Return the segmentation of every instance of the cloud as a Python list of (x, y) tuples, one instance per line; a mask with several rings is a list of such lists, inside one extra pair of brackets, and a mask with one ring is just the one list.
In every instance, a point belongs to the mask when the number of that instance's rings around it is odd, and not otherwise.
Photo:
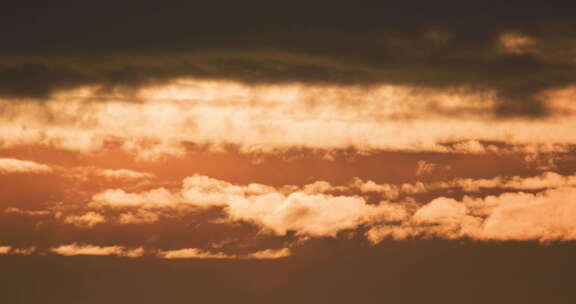
[(572, 175), (568, 176), (564, 176), (554, 172), (546, 172), (540, 175), (531, 177), (521, 177), (517, 176), (509, 177), (496, 177), (489, 179), (469, 179), (457, 178), (447, 182), (441, 182), (426, 184), (419, 188), (407, 185), (405, 189), (415, 189), (411, 191), (418, 192), (443, 189), (455, 187), (468, 192), (478, 192), (484, 189), (498, 189), (536, 190), (550, 188), (557, 188), (567, 186), (572, 186), (576, 185), (576, 176)]
[(447, 222), (458, 221), (462, 217), (466, 215), (466, 207), (462, 204), (453, 199), (443, 198), (439, 198), (432, 201), (423, 207), (417, 210), (413, 216), (413, 218), (416, 222), (425, 223), (430, 223)]
[[(44, 98), (60, 90), (89, 85), (101, 87), (103, 91), (132, 90), (182, 77), (236, 81), (250, 84), (273, 83), (298, 83), (322, 85), (352, 85), (394, 84), (428, 88), (445, 88), (464, 87), (470, 90), (495, 90), (504, 99), (497, 113), (503, 116), (531, 115), (542, 116), (547, 110), (533, 95), (542, 90), (574, 83), (572, 72), (574, 47), (571, 34), (574, 22), (564, 6), (523, 8), (520, 12), (517, 5), (476, 3), (471, 7), (451, 1), (445, 5), (419, 3), (421, 14), (414, 14), (413, 4), (355, 6), (298, 4), (293, 2), (276, 9), (259, 3), (256, 7), (246, 4), (230, 7), (224, 13), (220, 5), (202, 4), (200, 8), (186, 4), (160, 11), (151, 7), (139, 7), (141, 14), (130, 16), (133, 8), (116, 6), (114, 12), (95, 3), (90, 9), (69, 7), (61, 12), (39, 8), (33, 10), (11, 9), (2, 24), (6, 27), (25, 19), (44, 20), (43, 27), (18, 27), (5, 37), (6, 54), (0, 58), (0, 95), (21, 98)], [(107, 22), (85, 14), (86, 9), (96, 16), (107, 15)], [(65, 31), (62, 24), (74, 24), (78, 31)], [(210, 16), (221, 16), (216, 27)], [(141, 16), (155, 15), (155, 23)], [(464, 18), (471, 10), (475, 12), (474, 18)], [(76, 38), (80, 32), (83, 36), (80, 42)], [(300, 16), (295, 24), (293, 16)]]
[(152, 211), (140, 209), (134, 212), (125, 212), (119, 215), (118, 222), (122, 224), (131, 224), (152, 223), (156, 222), (161, 218), (158, 214)]
[(385, 225), (375, 226), (365, 233), (367, 238), (371, 243), (376, 244), (387, 238), (399, 240), (421, 237), (433, 237), (453, 239), (462, 238), (469, 238), (481, 240), (508, 241), (566, 241), (576, 239), (576, 192), (576, 187), (563, 187), (549, 190), (537, 194), (523, 193), (505, 193), (499, 196), (490, 196), (483, 198), (476, 198), (466, 197), (461, 201), (440, 197), (419, 208), (416, 212), (400, 225)]
[(37, 251), (35, 247), (23, 248), (15, 248), (11, 246), (0, 246), (0, 255), (6, 255), (10, 254), (11, 255), (30, 255)]
[(536, 40), (528, 36), (516, 33), (503, 33), (500, 37), (500, 43), (504, 51), (514, 54), (525, 54), (531, 52), (533, 48), (537, 42)]
[(25, 210), (14, 207), (9, 207), (4, 210), (5, 213), (18, 214), (30, 216), (42, 216), (51, 215), (51, 211), (45, 210)]
[(550, 171), (534, 176), (497, 176), (489, 179), (485, 178), (478, 179), (466, 178), (454, 178), (446, 181), (430, 182), (421, 182), (397, 184), (377, 183), (370, 180), (363, 180), (357, 177), (346, 185), (336, 186), (324, 181), (319, 181), (302, 186), (302, 190), (306, 193), (313, 194), (323, 193), (327, 194), (334, 193), (354, 193), (358, 192), (363, 195), (368, 194), (377, 194), (384, 200), (396, 200), (402, 197), (437, 191), (456, 189), (466, 193), (480, 193), (485, 190), (490, 189), (524, 190), (525, 191), (551, 189), (576, 185), (576, 175), (563, 175)]
[(296, 191), (286, 194), (272, 187), (256, 184), (241, 186), (203, 176), (196, 175), (183, 179), (183, 185), (180, 192), (172, 192), (163, 188), (155, 189), (139, 193), (128, 193), (118, 189), (105, 191), (94, 195), (92, 199), (91, 205), (97, 207), (105, 207), (120, 208), (124, 207), (156, 209), (160, 208), (177, 209), (185, 207), (203, 208), (212, 207), (223, 207), (228, 215), (230, 221), (246, 221), (256, 224), (265, 230), (281, 235), (285, 234), (289, 231), (294, 231), (298, 234), (317, 236), (335, 236), (337, 232), (346, 229), (353, 229), (361, 225), (374, 221), (390, 220), (392, 221), (400, 219), (404, 216), (403, 210), (395, 205), (383, 203), (377, 206), (369, 205), (362, 197), (354, 196), (337, 196), (322, 194), (309, 194), (300, 191)]
[(30, 247), (26, 248), (13, 248), (11, 249), (10, 254), (21, 255), (31, 255), (37, 251), (36, 247)]
[(64, 245), (50, 249), (50, 251), (60, 255), (68, 256), (83, 255), (90, 255), (103, 256), (112, 255), (133, 258), (141, 257), (144, 253), (143, 248), (129, 249), (119, 246), (103, 246), (71, 244), (68, 245)]
[[(62, 205), (44, 210), (23, 210), (12, 207), (4, 212), (37, 216), (52, 215), (63, 222), (84, 228), (100, 229), (102, 225), (163, 224), (168, 218), (179, 221), (188, 216), (209, 216), (215, 224), (224, 226), (245, 223), (257, 227), (260, 234), (269, 237), (293, 234), (299, 237), (336, 237), (341, 231), (367, 228), (366, 237), (372, 242), (376, 243), (387, 237), (399, 240), (420, 237), (497, 239), (494, 233), (484, 229), (496, 221), (492, 217), (502, 212), (500, 201), (514, 194), (528, 203), (534, 200), (533, 194), (512, 191), (539, 191), (545, 195), (556, 189), (570, 188), (576, 185), (573, 176), (565, 176), (550, 172), (531, 177), (497, 177), (490, 179), (457, 179), (429, 183), (401, 184), (381, 184), (356, 178), (346, 185), (335, 186), (327, 182), (319, 181), (299, 187), (295, 186), (274, 187), (255, 183), (242, 185), (200, 175), (185, 177), (180, 188), (158, 188), (137, 192), (130, 192), (120, 189), (109, 189), (94, 193), (87, 204)], [(449, 190), (454, 189), (480, 197), (474, 198), (466, 195), (459, 201), (453, 198), (439, 197), (434, 198), (424, 205), (420, 205), (411, 196), (418, 194)], [(500, 196), (486, 196), (485, 189), (498, 189), (506, 192)], [(368, 197), (379, 200), (369, 204)]]
[(105, 182), (128, 183), (139, 183), (148, 182), (154, 179), (155, 175), (151, 173), (138, 171), (127, 169), (110, 169), (98, 168), (94, 166), (76, 166), (72, 167), (55, 167), (57, 173), (62, 176), (70, 179), (76, 182), (87, 182), (93, 180), (97, 180)]
[[(158, 257), (164, 259), (257, 259), (262, 260), (286, 258), (292, 254), (290, 248), (272, 249), (267, 249), (245, 254), (226, 254), (222, 252), (218, 252), (214, 253), (196, 248), (186, 248), (174, 250), (161, 250), (147, 249)], [(68, 245), (63, 245), (49, 249), (50, 252), (60, 255), (65, 256), (90, 255), (95, 256), (116, 256), (132, 258), (139, 258), (145, 255), (145, 249), (141, 247), (132, 249), (121, 246), (109, 246), (81, 245), (73, 243)], [(11, 246), (0, 246), (0, 255), (6, 254), (17, 255), (30, 255), (38, 251), (35, 247), (23, 248), (15, 248)]]
[(238, 198), (231, 201), (227, 209), (232, 220), (244, 220), (253, 222), (277, 234), (283, 235), (289, 231), (294, 231), (298, 234), (317, 236), (335, 236), (337, 232), (347, 229), (354, 229), (361, 225), (375, 221), (396, 220), (403, 217), (403, 210), (392, 205), (383, 204), (378, 206), (368, 205), (365, 200), (359, 197), (335, 196), (318, 194), (310, 195), (299, 192), (295, 192), (285, 196), (278, 193), (268, 194), (245, 198)]
[(465, 191), (477, 192), (481, 188), (493, 188), (527, 190), (546, 190), (543, 195), (559, 189), (574, 186), (572, 177), (566, 177), (553, 173), (546, 173), (539, 176), (524, 178), (515, 177), (509, 178), (498, 177), (491, 180), (456, 179), (452, 181), (412, 186), (378, 185), (372, 182), (364, 183), (357, 179), (348, 186), (333, 186), (325, 182), (317, 182), (287, 191), (259, 184), (237, 185), (219, 180), (197, 175), (186, 178), (180, 191), (171, 191), (162, 188), (136, 193), (127, 193), (121, 190), (107, 190), (93, 196), (92, 206), (100, 208), (138, 208), (136, 212), (126, 212), (120, 215), (119, 223), (135, 223), (154, 222), (159, 219), (158, 210), (186, 210), (182, 208), (202, 209), (213, 207), (224, 208), (226, 220), (230, 222), (245, 221), (261, 227), (262, 231), (282, 236), (293, 230), (297, 235), (317, 237), (335, 236), (338, 232), (363, 226), (376, 227), (366, 235), (371, 240), (378, 240), (385, 236), (390, 236), (396, 239), (404, 239), (409, 237), (432, 236), (447, 238), (458, 238), (462, 237), (485, 238), (488, 234), (482, 229), (492, 221), (491, 216), (499, 213), (500, 200), (514, 195), (526, 199), (526, 205), (534, 199), (531, 194), (519, 193), (506, 193), (499, 197), (473, 198), (467, 196), (461, 201), (449, 198), (439, 197), (420, 207), (407, 197), (394, 204), (382, 199), (377, 205), (368, 204), (363, 196), (326, 194), (332, 191), (360, 189), (360, 193), (372, 193), (380, 191), (386, 199), (392, 198), (397, 199), (399, 191), (408, 195), (421, 192), (458, 187)]
[(91, 228), (98, 224), (106, 222), (106, 218), (102, 215), (92, 211), (86, 213), (82, 215), (69, 215), (64, 218), (64, 222), (83, 228)]
[(96, 207), (100, 206), (121, 207), (138, 207), (153, 208), (172, 207), (179, 202), (180, 198), (175, 194), (164, 188), (160, 188), (138, 193), (128, 193), (121, 189), (112, 189), (96, 194), (92, 197), (91, 205)]
[(291, 252), (289, 248), (276, 249), (268, 249), (251, 253), (244, 255), (232, 255), (221, 253), (223, 252), (214, 253), (195, 248), (186, 248), (184, 249), (166, 251), (159, 251), (157, 256), (167, 259), (265, 259), (278, 259), (287, 257), (291, 255)]
[(570, 187), (550, 190), (538, 195), (520, 194), (507, 194), (495, 199), (497, 206), (486, 220), (478, 237), (482, 239), (507, 240), (537, 240), (542, 241), (565, 240), (576, 240), (576, 188)]
[(568, 241), (576, 239), (573, 203), (576, 180), (568, 159), (576, 146), (574, 19), (569, 10), (558, 6), (522, 7), (506, 4), (423, 3), (415, 13), (413, 4), (331, 5), (312, 3), (273, 4), (261, 2), (256, 9), (245, 3), (202, 3), (167, 6), (160, 10), (144, 2), (137, 7), (120, 3), (113, 8), (97, 2), (60, 9), (6, 7), (0, 26), (12, 29), (3, 36), (3, 51), (0, 55), (0, 153), (0, 177), (15, 186), (2, 193), (2, 237), (10, 246), (0, 247), (4, 254), (108, 255), (126, 257), (153, 255), (168, 259), (273, 259), (291, 256), (295, 240), (321, 239), (377, 242), (426, 238), (489, 241)]
[[(165, 85), (151, 87), (141, 92), (136, 103), (113, 95), (98, 103), (89, 102), (95, 93), (95, 88), (84, 88), (60, 93), (42, 104), (22, 101), (0, 100), (4, 119), (0, 124), (0, 146), (7, 148), (34, 145), (90, 153), (102, 150), (111, 142), (120, 142), (124, 150), (134, 154), (138, 159), (156, 161), (166, 157), (183, 157), (186, 153), (186, 144), (208, 145), (216, 148), (228, 145), (239, 146), (243, 152), (260, 151), (275, 151), (297, 147), (331, 150), (353, 147), (358, 150), (429, 151), (448, 153), (496, 154), (527, 153), (538, 152), (539, 147), (549, 147), (555, 151), (576, 143), (576, 138), (571, 131), (574, 127), (574, 117), (565, 113), (549, 120), (496, 119), (488, 113), (497, 109), (494, 93), (481, 94), (464, 91), (444, 91), (385, 85), (369, 89), (313, 86), (290, 84), (262, 86), (250, 86), (228, 81), (206, 81), (195, 79), (180, 79)], [(542, 98), (547, 103), (557, 95), (549, 93)], [(497, 147), (493, 142), (503, 143), (509, 147)]]
[(98, 174), (111, 179), (121, 179), (119, 180), (125, 179), (129, 180), (134, 179), (150, 179), (154, 177), (154, 175), (150, 173), (140, 172), (135, 171), (126, 169), (119, 169), (115, 170), (107, 169), (102, 169), (97, 171), (97, 175)]
[[(242, 234), (255, 234), (267, 240), (282, 237), (308, 238), (341, 237), (344, 233), (364, 233), (369, 242), (377, 243), (387, 238), (398, 240), (414, 238), (433, 238), (493, 240), (523, 240), (540, 241), (573, 239), (570, 215), (573, 211), (567, 203), (576, 184), (575, 176), (546, 172), (535, 176), (498, 176), (486, 179), (457, 178), (445, 181), (396, 184), (380, 184), (369, 180), (353, 179), (347, 184), (333, 185), (325, 181), (318, 181), (300, 186), (282, 185), (272, 186), (258, 183), (240, 184), (196, 174), (183, 179), (180, 187), (166, 183), (158, 183), (164, 187), (154, 188), (153, 183), (143, 188), (105, 189), (106, 185), (83, 191), (81, 200), (52, 203), (43, 209), (7, 208), (4, 213), (27, 215), (26, 221), (35, 221), (40, 230), (57, 222), (71, 224), (91, 231), (72, 229), (71, 239), (80, 242), (77, 233), (106, 234), (125, 225), (146, 224), (146, 229), (172, 228), (185, 223), (193, 229), (217, 235), (235, 227), (242, 227)], [(522, 223), (534, 224), (542, 229), (529, 231)], [(84, 248), (81, 244), (70, 248), (65, 246), (60, 250)], [(110, 250), (119, 255), (128, 248)], [(560, 213), (568, 219), (554, 219)], [(556, 195), (562, 189), (565, 196)], [(501, 195), (489, 196), (490, 192)], [(561, 202), (566, 207), (557, 207)]]
[(52, 171), (51, 167), (47, 165), (41, 164), (35, 162), (15, 159), (7, 158), (0, 158), (0, 174), (26, 174), (31, 173), (33, 174), (48, 173)]
[[(396, 199), (400, 194), (407, 195), (411, 195), (441, 190), (454, 189), (459, 189), (464, 192), (473, 193), (479, 193), (486, 189), (504, 189), (527, 190), (537, 190), (558, 188), (576, 185), (576, 175), (570, 175), (566, 176), (553, 172), (545, 172), (539, 175), (530, 177), (511, 176), (499, 176), (488, 179), (456, 178), (446, 181), (422, 183), (424, 182), (417, 182), (412, 184), (406, 183), (401, 185), (387, 184), (377, 184), (372, 181), (363, 181), (356, 178), (348, 187), (328, 187), (323, 190), (330, 191), (346, 189), (357, 189), (363, 192), (373, 192), (380, 193), (384, 197), (390, 199)], [(369, 189), (372, 191), (365, 191)]]
[(184, 249), (175, 250), (167, 251), (160, 251), (158, 255), (166, 259), (188, 259), (192, 258), (207, 259), (231, 259), (235, 256), (229, 256), (223, 253), (212, 253), (208, 252), (195, 248), (188, 248)]
[(248, 255), (247, 254), (247, 258), (262, 259), (276, 259), (288, 257), (292, 254), (289, 248), (283, 248), (278, 250), (268, 249), (264, 250), (255, 252)]
[(10, 252), (11, 251), (11, 247), (9, 246), (0, 246), (0, 254), (6, 254)]

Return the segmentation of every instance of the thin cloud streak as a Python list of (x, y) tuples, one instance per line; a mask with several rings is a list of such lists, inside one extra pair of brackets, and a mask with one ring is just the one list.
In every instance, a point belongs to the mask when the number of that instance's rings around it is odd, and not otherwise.
[(6, 158), (0, 158), (0, 174), (36, 174), (49, 173), (54, 170), (50, 166), (30, 161), (16, 159)]

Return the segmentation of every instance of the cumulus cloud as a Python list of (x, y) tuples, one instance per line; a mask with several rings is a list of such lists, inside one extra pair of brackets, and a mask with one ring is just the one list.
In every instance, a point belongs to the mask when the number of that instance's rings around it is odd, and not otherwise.
[(295, 231), (299, 234), (315, 236), (335, 236), (337, 232), (347, 229), (353, 229), (361, 225), (375, 221), (396, 220), (404, 216), (403, 210), (392, 205), (384, 204), (376, 206), (368, 205), (364, 199), (360, 197), (334, 196), (318, 194), (312, 195), (296, 192), (286, 196), (279, 193), (268, 194), (245, 198), (240, 197), (233, 200), (229, 203), (228, 209), (231, 219), (238, 220), (245, 220), (253, 222), (280, 235), (284, 234), (288, 231)]
[(6, 158), (0, 158), (0, 174), (11, 174), (42, 173), (47, 173), (52, 171), (52, 168), (49, 166), (44, 164), (40, 164), (32, 161), (28, 161), (16, 159)]
[[(401, 184), (381, 184), (356, 178), (343, 185), (333, 185), (323, 180), (300, 186), (271, 186), (257, 183), (237, 184), (201, 175), (194, 175), (184, 178), (179, 188), (158, 188), (137, 192), (120, 189), (109, 189), (96, 192), (87, 202), (68, 205), (61, 203), (46, 209), (30, 210), (13, 207), (5, 209), (5, 213), (32, 216), (51, 216), (65, 223), (97, 231), (105, 225), (154, 224), (169, 219), (182, 220), (185, 216), (209, 215), (212, 224), (225, 225), (250, 224), (262, 237), (274, 237), (292, 235), (296, 237), (337, 237), (342, 231), (365, 229), (368, 241), (375, 244), (387, 238), (398, 240), (413, 238), (469, 238), (481, 240), (570, 240), (576, 238), (571, 216), (576, 213), (571, 204), (575, 192), (576, 180), (572, 175), (566, 176), (551, 171), (531, 177), (499, 176), (489, 179), (472, 179), (456, 178), (452, 180), (427, 183)], [(103, 247), (71, 244), (53, 248), (53, 252), (65, 255), (92, 254), (129, 256), (135, 254), (130, 249), (119, 246)], [(422, 206), (411, 195), (457, 188), (465, 194), (463, 198), (435, 197)], [(213, 253), (193, 248), (165, 252), (167, 258), (192, 256), (214, 258), (231, 258), (223, 253)], [(282, 256), (286, 251), (265, 251), (253, 253), (255, 258)], [(505, 192), (498, 196), (486, 196), (485, 189), (497, 189)]]
[[(282, 236), (292, 232), (299, 236), (320, 237), (330, 236), (335, 237), (340, 231), (368, 227), (367, 238), (372, 242), (379, 242), (384, 238), (403, 239), (414, 237), (424, 237), (497, 239), (491, 228), (504, 220), (497, 220), (508, 214), (500, 209), (502, 200), (514, 196), (525, 200), (527, 204), (535, 199), (533, 193), (506, 193), (498, 197), (473, 198), (466, 196), (460, 201), (451, 198), (439, 197), (422, 206), (409, 197), (415, 194), (457, 188), (466, 193), (480, 194), (485, 189), (497, 189), (521, 191), (543, 191), (544, 195), (556, 189), (572, 189), (576, 184), (574, 176), (564, 176), (550, 171), (540, 175), (531, 177), (497, 177), (490, 179), (459, 179), (430, 183), (402, 184), (378, 184), (372, 181), (363, 181), (357, 178), (346, 185), (334, 186), (327, 182), (319, 181), (299, 187), (293, 186), (274, 187), (256, 183), (241, 185), (200, 175), (194, 175), (183, 179), (181, 189), (158, 188), (139, 192), (130, 192), (120, 189), (109, 189), (94, 194), (89, 203), (68, 209), (63, 207), (45, 210), (23, 210), (12, 207), (4, 212), (36, 216), (53, 215), (64, 222), (83, 228), (93, 228), (104, 223), (125, 224), (147, 224), (156, 223), (167, 218), (179, 218), (192, 212), (204, 212), (212, 208), (218, 208), (219, 224), (245, 222), (260, 227), (260, 232), (270, 235)], [(368, 203), (367, 196), (378, 194), (381, 200), (376, 203)]]
[(465, 197), (462, 201), (446, 198), (438, 198), (421, 207), (405, 221), (398, 225), (382, 225), (371, 228), (366, 234), (367, 239), (373, 243), (378, 243), (387, 238), (400, 240), (412, 237), (469, 238), (484, 240), (506, 241), (511, 240), (530, 241), (563, 241), (576, 239), (576, 189), (572, 187), (562, 187), (535, 194), (516, 192), (482, 198)]
[[(484, 238), (483, 227), (492, 221), (491, 216), (499, 212), (500, 201), (512, 195), (524, 198), (527, 204), (534, 199), (525, 193), (508, 193), (496, 198), (489, 196), (484, 199), (465, 196), (463, 201), (439, 197), (420, 207), (407, 198), (393, 204), (385, 199), (398, 199), (398, 193), (412, 194), (421, 192), (458, 187), (465, 191), (476, 192), (483, 188), (515, 189), (528, 191), (550, 189), (542, 193), (574, 186), (573, 178), (549, 172), (538, 176), (525, 178), (515, 177), (507, 178), (499, 177), (489, 180), (456, 179), (448, 182), (397, 186), (393, 185), (379, 185), (372, 182), (363, 182), (357, 179), (347, 186), (333, 186), (325, 182), (318, 182), (288, 191), (258, 184), (237, 185), (204, 176), (195, 175), (184, 179), (182, 188), (177, 192), (162, 188), (136, 193), (127, 193), (121, 190), (108, 190), (94, 195), (91, 205), (98, 208), (133, 208), (137, 210), (121, 213), (119, 223), (150, 223), (159, 220), (159, 210), (180, 210), (184, 208), (201, 209), (213, 207), (222, 208), (228, 221), (246, 221), (261, 227), (262, 231), (281, 235), (293, 230), (296, 234), (316, 237), (323, 236), (334, 236), (341, 231), (366, 226), (377, 227), (366, 235), (372, 240), (379, 239), (378, 235), (385, 235), (397, 239), (425, 235), (451, 238), (466, 237)], [(328, 194), (332, 191), (338, 191), (355, 189), (362, 193), (381, 192), (384, 199), (377, 204), (368, 204), (363, 196)]]
[(495, 199), (491, 202), (497, 206), (486, 220), (478, 237), (484, 239), (507, 240), (538, 240), (542, 241), (561, 240), (576, 240), (576, 188), (571, 187), (548, 190), (538, 195), (526, 194), (506, 194)]
[(455, 200), (451, 199), (443, 198), (439, 198), (432, 201), (428, 204), (421, 208), (417, 210), (413, 217), (416, 222), (426, 223), (449, 222), (456, 221), (460, 218), (466, 214), (466, 207)]
[(281, 235), (285, 234), (289, 231), (316, 236), (333, 236), (338, 232), (345, 229), (353, 229), (366, 223), (387, 220), (394, 221), (402, 218), (404, 214), (403, 209), (391, 204), (370, 205), (360, 196), (336, 196), (324, 194), (310, 194), (300, 191), (296, 191), (286, 194), (272, 187), (258, 184), (252, 184), (241, 186), (203, 176), (196, 175), (184, 179), (182, 188), (180, 192), (172, 192), (163, 188), (156, 189), (139, 193), (127, 193), (122, 190), (107, 190), (93, 196), (91, 205), (98, 207), (127, 207), (155, 209), (188, 207), (203, 208), (215, 206), (224, 208), (231, 221), (246, 221), (254, 223), (266, 230)]

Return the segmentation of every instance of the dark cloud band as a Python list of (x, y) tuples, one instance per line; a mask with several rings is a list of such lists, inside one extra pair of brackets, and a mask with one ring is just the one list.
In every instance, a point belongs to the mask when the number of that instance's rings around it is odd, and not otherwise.
[[(3, 38), (4, 55), (0, 57), (0, 96), (43, 99), (57, 90), (87, 85), (99, 85), (105, 88), (134, 88), (182, 77), (236, 80), (247, 83), (267, 83), (290, 82), (310, 84), (352, 85), (397, 84), (418, 87), (496, 90), (503, 101), (496, 114), (504, 116), (540, 116), (546, 114), (546, 107), (533, 96), (542, 90), (575, 84), (576, 23), (571, 19), (567, 5), (531, 6), (525, 3), (521, 6), (512, 3), (463, 5), (452, 0), (444, 3), (424, 4), (371, 4), (352, 6), (329, 4), (271, 6), (265, 3), (235, 4), (178, 4), (161, 7), (145, 2), (138, 6), (92, 4), (84, 8), (71, 4), (53, 8), (10, 8), (0, 26), (10, 29)], [(504, 51), (499, 39), (509, 31), (532, 38), (534, 43), (520, 50)]]

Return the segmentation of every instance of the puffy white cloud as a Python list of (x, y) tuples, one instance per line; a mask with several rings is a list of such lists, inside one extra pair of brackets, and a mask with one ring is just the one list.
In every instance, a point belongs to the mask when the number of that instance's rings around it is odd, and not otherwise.
[(333, 196), (321, 194), (312, 195), (301, 192), (295, 192), (288, 195), (273, 193), (249, 197), (238, 197), (230, 201), (227, 209), (231, 219), (251, 221), (278, 234), (285, 234), (289, 229), (299, 234), (315, 236), (335, 236), (337, 232), (346, 229), (353, 229), (361, 225), (377, 221), (396, 220), (404, 216), (404, 210), (391, 204), (369, 205), (362, 197), (346, 196)]
[[(402, 219), (405, 215), (403, 208), (390, 204), (370, 205), (360, 196), (336, 196), (324, 194), (311, 194), (300, 190), (285, 194), (282, 190), (259, 184), (252, 184), (241, 186), (203, 176), (196, 175), (184, 179), (182, 189), (178, 191), (170, 191), (163, 188), (137, 193), (127, 193), (119, 189), (107, 190), (93, 196), (91, 206), (100, 207), (111, 207), (156, 209), (161, 208), (176, 209), (186, 207), (204, 208), (214, 206), (222, 207), (227, 211), (229, 219), (233, 221), (248, 221), (261, 226), (264, 230), (280, 234), (284, 234), (291, 229), (299, 234), (305, 234), (317, 236), (333, 235), (342, 230), (355, 228), (361, 225), (375, 221), (392, 220)], [(121, 221), (128, 222), (136, 218), (127, 214), (121, 217)]]
[(413, 218), (416, 222), (425, 223), (432, 223), (447, 222), (458, 221), (462, 217), (466, 215), (466, 208), (463, 204), (456, 201), (455, 199), (443, 198), (438, 198), (432, 201), (416, 211), (413, 216)]
[(576, 187), (563, 187), (549, 190), (536, 194), (524, 193), (507, 193), (497, 196), (490, 196), (483, 198), (474, 198), (466, 197), (461, 201), (445, 198), (438, 198), (418, 209), (414, 214), (398, 225), (377, 225), (370, 229), (366, 234), (367, 239), (373, 243), (378, 243), (386, 238), (403, 239), (414, 237), (467, 238), (502, 241), (511, 240), (559, 241), (576, 240)]
[[(513, 225), (516, 221), (506, 215), (513, 212), (525, 214), (519, 211), (505, 211), (528, 208), (536, 198), (540, 200), (555, 192), (548, 190), (537, 196), (525, 193), (506, 193), (498, 197), (490, 196), (482, 199), (466, 197), (461, 201), (439, 197), (420, 207), (409, 201), (394, 203), (382, 201), (378, 204), (368, 204), (363, 197), (351, 195), (335, 195), (324, 193), (344, 188), (355, 189), (360, 192), (381, 191), (385, 196), (397, 197), (397, 191), (416, 191), (406, 186), (378, 185), (372, 182), (353, 181), (350, 185), (333, 187), (329, 183), (319, 182), (288, 191), (258, 184), (237, 185), (203, 176), (194, 176), (184, 179), (182, 189), (172, 191), (162, 188), (136, 193), (127, 193), (122, 190), (110, 190), (94, 195), (91, 205), (101, 207), (138, 208), (138, 211), (127, 211), (120, 216), (119, 223), (156, 222), (160, 216), (153, 209), (203, 208), (217, 206), (224, 209), (228, 221), (246, 221), (260, 226), (262, 231), (282, 235), (293, 230), (296, 234), (316, 237), (323, 236), (335, 236), (338, 232), (363, 226), (372, 226), (366, 236), (373, 242), (389, 237), (396, 239), (430, 236), (448, 238), (468, 237), (483, 239), (528, 238), (512, 231), (520, 224)], [(553, 173), (546, 173), (540, 176), (528, 178), (497, 178), (486, 180), (457, 179), (453, 181), (421, 185), (420, 191), (441, 187), (460, 187), (468, 191), (476, 191), (482, 187), (517, 188), (526, 190), (572, 185), (574, 177), (566, 177)], [(511, 237), (496, 233), (498, 227), (505, 227), (504, 222), (509, 223)], [(570, 238), (569, 234), (561, 236), (532, 235), (532, 239), (561, 238)], [(556, 220), (563, 229), (573, 229), (564, 221)], [(511, 200), (520, 201), (516, 207), (506, 207)], [(542, 227), (547, 227), (540, 218), (537, 222)], [(568, 214), (574, 210), (567, 208), (561, 211)], [(534, 207), (548, 208), (546, 204), (538, 204)], [(545, 218), (553, 219), (553, 214), (548, 214)]]
[(576, 240), (576, 188), (570, 187), (557, 189), (549, 190), (539, 194), (508, 194), (493, 198), (491, 203), (496, 206), (484, 223), (481, 231), (476, 237), (484, 239), (507, 240), (538, 240), (542, 241), (559, 240)]

